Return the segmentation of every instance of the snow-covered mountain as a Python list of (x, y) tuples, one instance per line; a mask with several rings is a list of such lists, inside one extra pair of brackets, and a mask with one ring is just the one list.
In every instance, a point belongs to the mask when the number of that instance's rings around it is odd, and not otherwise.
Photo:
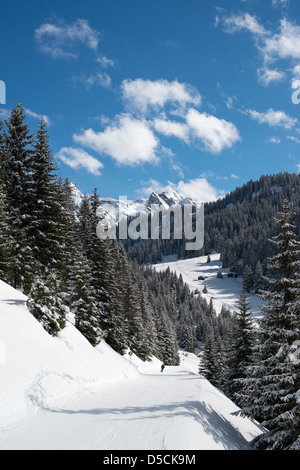
[(248, 419), (234, 414), (239, 409), (226, 396), (197, 373), (198, 359), (194, 354), (181, 352), (181, 366), (167, 366), (163, 374), (160, 373), (160, 361), (155, 358), (146, 364), (134, 355), (129, 360), (129, 355), (121, 356), (114, 351), (103, 341), (94, 349), (74, 326), (72, 315), (68, 319), (66, 328), (56, 337), (50, 336), (26, 308), (26, 296), (0, 281), (0, 433), (0, 450), (74, 449), (135, 450), (146, 449), (169, 450), (208, 449), (238, 450), (249, 449), (249, 442), (261, 432), (260, 427)]
[[(196, 204), (192, 199), (182, 195), (171, 188), (169, 189), (161, 193), (152, 192), (148, 198), (142, 198), (135, 200), (128, 200), (124, 197), (120, 196), (120, 198), (116, 199), (108, 197), (100, 197), (100, 203), (102, 210), (103, 217), (107, 220), (111, 220), (118, 221), (120, 216), (134, 217), (143, 212), (151, 212), (151, 205), (158, 205), (162, 208), (166, 209), (173, 205)], [(73, 200), (77, 210), (80, 206), (83, 198), (83, 195), (74, 183), (69, 183), (71, 188)]]
[(69, 188), (70, 188), (73, 201), (73, 202), (75, 206), (75, 210), (77, 211), (79, 210), (84, 196), (81, 191), (77, 188), (76, 184), (72, 182), (69, 182)]

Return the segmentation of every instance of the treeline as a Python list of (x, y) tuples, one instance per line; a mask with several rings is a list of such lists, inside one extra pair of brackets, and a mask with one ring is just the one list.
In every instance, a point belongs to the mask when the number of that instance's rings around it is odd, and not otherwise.
[[(262, 274), (267, 274), (267, 259), (275, 254), (276, 248), (267, 241), (274, 236), (277, 231), (275, 219), (281, 206), (283, 193), (285, 194), (293, 204), (296, 215), (294, 222), (296, 235), (300, 236), (300, 174), (280, 173), (279, 174), (262, 176), (257, 182), (250, 181), (218, 201), (206, 204), (205, 209), (205, 250), (209, 253), (213, 249), (221, 253), (223, 267), (229, 268), (242, 276), (256, 278), (257, 290), (261, 287)], [(256, 286), (250, 283), (250, 290)]]
[(144, 360), (148, 360), (154, 355), (169, 364), (179, 364), (178, 346), (192, 351), (199, 340), (203, 341), (209, 328), (213, 328), (220, 336), (224, 336), (229, 328), (230, 320), (222, 316), (218, 319), (212, 307), (197, 295), (192, 294), (182, 281), (169, 272), (160, 274), (128, 260), (123, 245), (114, 240), (100, 240), (96, 233), (97, 220), (96, 211), (99, 205), (99, 198), (96, 188), (91, 196), (85, 195), (79, 211), (75, 211), (70, 182), (60, 180), (51, 154), (47, 126), (43, 116), (35, 134), (30, 133), (22, 106), (18, 104), (4, 124), (0, 124), (0, 278), (28, 295), (28, 306), (31, 312), (42, 324), (49, 334), (57, 335), (69, 318), (94, 347), (103, 339), (121, 355), (129, 348)]
[(279, 229), (270, 241), (276, 252), (268, 261), (268, 276), (264, 278), (265, 288), (259, 294), (262, 300), (262, 316), (256, 326), (247, 298), (247, 293), (243, 292), (238, 303), (234, 327), (222, 352), (211, 332), (207, 336), (199, 372), (220, 388), (242, 409), (241, 413), (258, 421), (263, 427), (263, 433), (252, 442), (256, 449), (289, 450), (300, 450), (300, 404), (299, 400), (300, 380), (300, 242), (296, 237), (294, 221), (297, 216), (291, 209), (289, 199), (285, 194), (282, 203), (282, 208), (274, 221)]
[(250, 181), (218, 200), (204, 205), (205, 226), (204, 237), (204, 248), (199, 251), (185, 251), (185, 240), (174, 240), (171, 233), (171, 240), (157, 240), (135, 243), (129, 241), (126, 247), (130, 259), (135, 259), (140, 263), (155, 263), (160, 261), (163, 255), (177, 254), (178, 258), (186, 258), (209, 254), (215, 251), (221, 254), (223, 268), (227, 268), (246, 279), (246, 288), (249, 293), (252, 289), (256, 292), (264, 286), (263, 276), (267, 273), (267, 258), (274, 255), (275, 249), (268, 241), (276, 232), (276, 225), (274, 219), (280, 208), (282, 196), (285, 193), (293, 203), (296, 214), (295, 221), (295, 232), (299, 237), (300, 233), (300, 174), (291, 174), (286, 172), (273, 175), (261, 176), (258, 181)]

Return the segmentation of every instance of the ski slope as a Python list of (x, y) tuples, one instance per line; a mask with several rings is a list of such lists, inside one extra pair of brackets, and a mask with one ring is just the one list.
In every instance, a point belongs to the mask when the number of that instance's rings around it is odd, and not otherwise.
[(239, 409), (218, 390), (197, 373), (198, 359), (195, 355), (181, 351), (181, 365), (176, 367), (166, 367), (164, 372), (160, 374), (160, 361), (155, 358), (146, 364), (133, 354), (131, 362), (127, 354), (123, 357), (114, 352), (103, 340), (97, 348), (92, 347), (73, 325), (72, 317), (68, 318), (67, 326), (56, 339), (48, 335), (26, 308), (26, 297), (0, 280), (0, 450), (13, 449), (62, 449), (149, 450), (248, 449), (250, 441), (261, 432), (259, 426), (247, 419), (231, 414)]
[[(207, 256), (202, 256), (189, 259), (177, 260), (177, 255), (164, 256), (163, 261), (152, 266), (159, 272), (170, 268), (170, 271), (182, 276), (184, 282), (189, 286), (192, 291), (198, 290), (203, 297), (209, 302), (212, 297), (216, 313), (219, 314), (223, 304), (231, 311), (236, 310), (236, 305), (242, 290), (242, 278), (228, 278), (229, 269), (223, 268), (220, 259), (220, 254), (215, 252), (210, 255), (211, 262), (207, 264)], [(258, 297), (252, 293), (248, 298), (254, 318), (262, 315), (259, 307), (260, 301)], [(223, 278), (217, 278), (218, 272), (222, 272)], [(207, 289), (207, 293), (203, 294), (203, 289), (206, 284)], [(197, 279), (199, 276), (206, 279), (202, 280)]]

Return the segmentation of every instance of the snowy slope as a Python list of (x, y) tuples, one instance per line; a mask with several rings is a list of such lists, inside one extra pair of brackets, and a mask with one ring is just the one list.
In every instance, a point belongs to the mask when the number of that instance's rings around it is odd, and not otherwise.
[[(176, 255), (172, 255), (163, 257), (163, 261), (153, 266), (158, 272), (166, 270), (169, 267), (171, 271), (175, 273), (179, 276), (181, 274), (184, 281), (194, 292), (197, 288), (201, 295), (206, 298), (208, 302), (213, 298), (213, 303), (217, 313), (220, 313), (223, 304), (232, 311), (236, 309), (236, 303), (241, 293), (242, 287), (242, 278), (233, 279), (228, 277), (229, 269), (223, 268), (220, 259), (220, 254), (214, 253), (210, 255), (211, 262), (207, 264), (207, 256), (202, 256), (190, 259), (178, 260)], [(255, 317), (259, 317), (261, 313), (259, 306), (260, 302), (259, 298), (253, 294), (249, 294), (248, 299), (250, 303), (252, 311)], [(219, 271), (223, 274), (223, 279), (216, 278)], [(207, 295), (202, 292), (205, 284), (207, 288)], [(198, 280), (199, 276), (205, 280)]]
[(128, 355), (121, 357), (103, 342), (94, 349), (73, 326), (71, 318), (63, 332), (56, 338), (49, 336), (26, 308), (26, 297), (0, 281), (0, 449), (209, 449), (249, 449), (249, 443), (260, 431), (259, 427), (247, 419), (231, 415), (238, 408), (206, 380), (197, 374), (198, 361), (195, 355), (181, 352), (181, 365), (177, 367), (167, 367), (164, 373), (160, 373), (160, 360), (153, 358), (153, 362), (145, 364), (134, 355), (130, 361)]
[(26, 307), (26, 297), (0, 280), (0, 339), (5, 352), (5, 356), (0, 363), (1, 378), (0, 387), (0, 422), (2, 426), (36, 412), (39, 407), (44, 407), (61, 396), (74, 393), (93, 386), (123, 381), (138, 374), (134, 369), (130, 367), (127, 361), (112, 350), (104, 341), (95, 350), (89, 343), (69, 321), (66, 327), (56, 339), (46, 333), (39, 322), (30, 314)]

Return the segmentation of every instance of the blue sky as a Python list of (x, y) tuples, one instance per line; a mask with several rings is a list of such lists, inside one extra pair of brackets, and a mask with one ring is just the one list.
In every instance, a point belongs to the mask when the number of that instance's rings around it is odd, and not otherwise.
[(51, 148), (62, 178), (69, 177), (82, 192), (90, 193), (95, 186), (102, 197), (126, 196), (130, 199), (146, 196), (153, 190), (158, 192), (170, 187), (199, 201), (212, 200), (263, 174), (273, 174), (281, 171), (298, 172), (300, 168), (300, 105), (296, 105), (300, 86), (300, 2), (296, 0), (112, 0), (52, 1), (2, 2), (0, 39), (1, 57), (0, 79), (6, 83), (6, 104), (0, 105), (2, 119), (18, 101), (24, 105), (30, 127), (34, 132), (41, 112), (48, 118)]

